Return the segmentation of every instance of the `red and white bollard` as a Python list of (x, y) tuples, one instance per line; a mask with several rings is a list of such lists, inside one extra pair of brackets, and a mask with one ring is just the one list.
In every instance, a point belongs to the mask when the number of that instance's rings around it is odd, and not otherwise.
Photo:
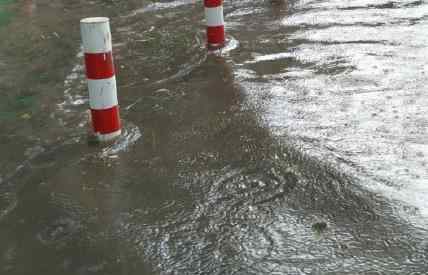
[(204, 0), (205, 10), (205, 15), (207, 27), (207, 43), (209, 48), (220, 48), (224, 46), (225, 42), (225, 33), (223, 11), (223, 0)]
[(121, 126), (117, 96), (117, 91), (114, 64), (113, 65), (111, 34), (110, 30), (109, 19), (104, 17), (84, 18), (80, 22), (82, 40), (85, 59), (86, 73), (89, 92), (89, 100), (91, 112), (93, 130), (99, 141), (109, 141), (115, 138), (121, 134)]

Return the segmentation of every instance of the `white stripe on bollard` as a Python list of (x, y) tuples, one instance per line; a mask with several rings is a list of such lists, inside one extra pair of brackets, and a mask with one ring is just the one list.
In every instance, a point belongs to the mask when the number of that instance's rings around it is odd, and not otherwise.
[(205, 8), (205, 12), (206, 22), (207, 26), (213, 27), (218, 26), (224, 26), (223, 7), (221, 6), (217, 7), (211, 8)]
[(89, 94), (90, 102), (90, 108), (92, 109), (99, 110), (108, 109), (118, 105), (117, 95), (116, 80), (114, 76), (108, 79), (94, 80), (88, 79)]
[(102, 53), (111, 52), (112, 50), (111, 35), (109, 23), (109, 19), (104, 17), (95, 17), (91, 18), (86, 18), (81, 20), (81, 34), (83, 43), (84, 53)]

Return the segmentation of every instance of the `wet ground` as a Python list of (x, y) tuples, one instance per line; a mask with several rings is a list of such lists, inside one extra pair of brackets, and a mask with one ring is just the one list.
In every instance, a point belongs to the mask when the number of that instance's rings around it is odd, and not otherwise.
[[(343, 0), (299, 1), (225, 1), (228, 43), (222, 52), (208, 53), (205, 44), (202, 1), (100, 1), (0, 0), (0, 180), (0, 274), (296, 274), (428, 274), (428, 130), (426, 86), (428, 3), (424, 1)], [(112, 25), (114, 49), (124, 133), (114, 144), (102, 145), (88, 144), (88, 99), (80, 46), (79, 19), (89, 16), (110, 16)]]

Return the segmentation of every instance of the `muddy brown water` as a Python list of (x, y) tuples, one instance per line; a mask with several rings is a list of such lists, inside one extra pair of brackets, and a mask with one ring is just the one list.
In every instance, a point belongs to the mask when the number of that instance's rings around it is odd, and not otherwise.
[[(225, 1), (228, 43), (222, 52), (208, 53), (205, 44), (202, 1), (84, 1), (10, 0), (0, 2), (0, 247), (0, 274), (329, 274), (428, 274), (428, 226), (427, 113), (426, 85), (428, 5), (425, 1), (342, 0), (300, 1)], [(85, 82), (78, 21), (86, 16), (110, 16), (112, 25), (115, 61), (124, 133), (115, 143), (104, 145), (88, 144), (87, 119), (88, 95)]]

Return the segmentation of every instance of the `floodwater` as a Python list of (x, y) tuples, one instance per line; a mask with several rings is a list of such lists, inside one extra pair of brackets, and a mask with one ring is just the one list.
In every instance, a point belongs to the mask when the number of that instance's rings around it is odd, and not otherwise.
[[(0, 0), (0, 260), (0, 275), (41, 274), (330, 274), (428, 274), (428, 99), (426, 95), (428, 54), (428, 2), (413, 0), (324, 0), (278, 1), (259, 0), (225, 1), (228, 43), (221, 52), (206, 52), (202, 1), (185, 0), (167, 1)], [(88, 98), (80, 44), (79, 19), (90, 16), (107, 16), (111, 18), (115, 60), (124, 133), (115, 143), (103, 145), (88, 143)]]

